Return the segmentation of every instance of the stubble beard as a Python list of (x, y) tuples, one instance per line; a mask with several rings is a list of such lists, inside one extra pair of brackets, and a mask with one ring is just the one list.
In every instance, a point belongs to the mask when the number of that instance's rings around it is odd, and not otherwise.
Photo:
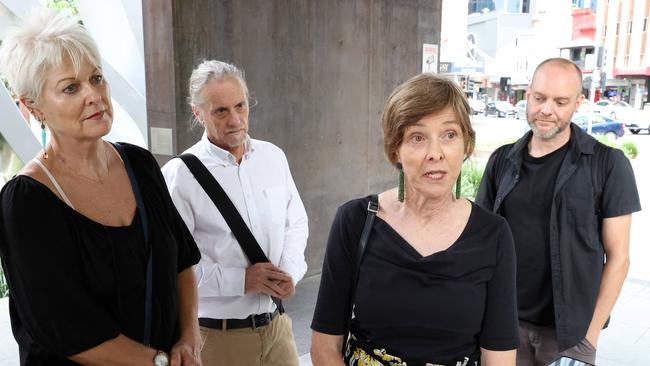
[(244, 131), (242, 131), (238, 132), (238, 136), (241, 132), (242, 133), (241, 137), (239, 136), (228, 139), (230, 141), (225, 141), (228, 147), (232, 148), (236, 148), (241, 146), (245, 143), (247, 135), (247, 130)]
[(569, 125), (569, 122), (555, 121), (555, 126), (548, 130), (544, 131), (540, 130), (535, 123), (536, 119), (533, 119), (532, 123), (528, 118), (528, 123), (534, 135), (538, 138), (545, 140), (550, 140), (567, 129)]

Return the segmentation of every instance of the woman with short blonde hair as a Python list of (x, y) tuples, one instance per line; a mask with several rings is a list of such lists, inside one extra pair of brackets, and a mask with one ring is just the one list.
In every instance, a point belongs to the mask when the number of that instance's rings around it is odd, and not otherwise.
[(77, 19), (64, 13), (43, 9), (34, 13), (4, 38), (0, 52), (0, 67), (15, 94), (41, 124), (44, 133), (50, 133), (49, 143), (31, 160), (22, 171), (4, 186), (0, 195), (0, 254), (10, 290), (10, 314), (13, 332), (19, 347), (22, 365), (199, 365), (200, 336), (198, 331), (196, 286), (192, 266), (201, 258), (196, 245), (172, 203), (155, 159), (144, 149), (126, 143), (112, 144), (102, 140), (112, 127), (113, 111), (108, 85), (102, 73), (101, 60), (94, 41)]

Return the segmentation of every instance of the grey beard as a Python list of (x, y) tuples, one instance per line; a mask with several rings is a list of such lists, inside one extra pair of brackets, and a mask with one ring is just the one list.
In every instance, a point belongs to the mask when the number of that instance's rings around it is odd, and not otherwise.
[(569, 123), (564, 123), (561, 125), (557, 125), (544, 133), (541, 132), (534, 123), (529, 123), (529, 125), (534, 135), (544, 140), (549, 140), (553, 138), (558, 134), (564, 131), (569, 125)]

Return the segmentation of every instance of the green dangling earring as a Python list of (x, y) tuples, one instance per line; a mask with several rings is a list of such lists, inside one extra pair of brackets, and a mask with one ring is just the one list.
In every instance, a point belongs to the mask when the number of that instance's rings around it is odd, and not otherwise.
[(43, 157), (44, 159), (48, 159), (48, 155), (46, 151), (46, 131), (45, 126), (43, 121), (39, 121), (41, 122), (41, 136), (43, 148)]
[(405, 196), (405, 195), (404, 174), (402, 165), (400, 162), (396, 163), (396, 167), (399, 171), (398, 182), (398, 201), (400, 202), (404, 202)]

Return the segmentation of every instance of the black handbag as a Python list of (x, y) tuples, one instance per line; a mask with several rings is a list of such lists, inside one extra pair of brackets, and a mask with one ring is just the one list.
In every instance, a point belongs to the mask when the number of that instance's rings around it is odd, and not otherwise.
[[(270, 262), (250, 230), (232, 202), (216, 179), (212, 175), (202, 162), (193, 154), (186, 153), (178, 156), (185, 164), (222, 215), (251, 264)], [(281, 315), (284, 313), (284, 309), (281, 298), (271, 297)]]
[(378, 204), (378, 195), (371, 195), (368, 203), (366, 220), (362, 231), (357, 250), (356, 263), (355, 267), (353, 268), (350, 297), (349, 295), (350, 302), (348, 306), (348, 316), (346, 320), (346, 331), (345, 331), (342, 345), (341, 354), (345, 357), (349, 347), (350, 335), (351, 330), (350, 329), (354, 313), (354, 302), (358, 281), (360, 269), (366, 249), (370, 233), (379, 207)]

